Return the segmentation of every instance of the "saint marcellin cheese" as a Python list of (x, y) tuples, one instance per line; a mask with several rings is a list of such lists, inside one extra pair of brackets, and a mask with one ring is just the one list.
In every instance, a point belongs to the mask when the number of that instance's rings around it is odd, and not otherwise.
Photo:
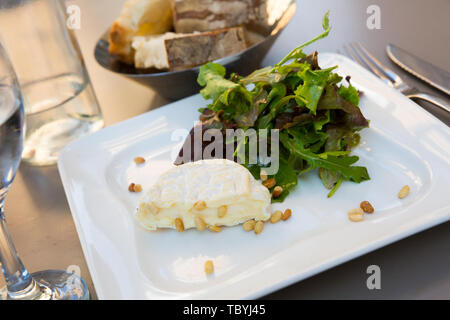
[(175, 70), (195, 66), (241, 52), (247, 48), (246, 38), (242, 27), (235, 27), (216, 31), (189, 33), (191, 34), (168, 33), (162, 35), (142, 37), (135, 37), (132, 44), (135, 51), (135, 66), (138, 68), (151, 68)]
[(230, 0), (226, 1), (206, 0), (174, 0), (173, 9), (175, 30), (179, 33), (187, 33), (197, 31), (207, 31), (236, 26), (245, 24), (251, 29), (262, 32), (268, 31), (281, 17), (291, 3), (291, 0)]
[[(141, 225), (147, 229), (152, 230), (159, 228), (176, 228), (176, 219), (182, 219), (185, 229), (196, 228), (195, 220), (198, 216), (209, 226), (234, 226), (252, 219), (266, 222), (270, 217), (271, 196), (267, 188), (254, 178), (246, 168), (232, 161), (224, 159), (212, 159), (193, 162), (175, 167), (161, 175), (155, 183), (141, 200), (135, 216)], [(225, 215), (219, 214), (220, 208), (225, 208)], [(205, 205), (200, 208), (195, 205), (203, 201)]]

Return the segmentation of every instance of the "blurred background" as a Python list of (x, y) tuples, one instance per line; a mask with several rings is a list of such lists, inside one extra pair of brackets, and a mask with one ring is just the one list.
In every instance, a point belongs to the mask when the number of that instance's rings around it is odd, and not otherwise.
[[(348, 42), (359, 41), (384, 62), (392, 66), (385, 54), (385, 45), (391, 42), (449, 71), (448, 46), (450, 41), (448, 12), (450, 12), (450, 2), (446, 0), (435, 0), (428, 2), (421, 0), (336, 0), (297, 0), (297, 13), (287, 28), (283, 32), (263, 62), (263, 65), (272, 65), (280, 60), (291, 49), (297, 45), (312, 38), (321, 32), (321, 23), (324, 13), (329, 9), (332, 28), (331, 36), (310, 46), (308, 50), (330, 51), (334, 52)], [(81, 9), (81, 29), (76, 32), (96, 93), (102, 107), (106, 124), (108, 125), (121, 120), (128, 116), (137, 115), (152, 108), (166, 104), (166, 101), (150, 90), (120, 77), (112, 75), (97, 64), (93, 57), (93, 51), (96, 43), (102, 34), (109, 28), (112, 21), (119, 15), (124, 0), (69, 0), (67, 4), (77, 4)], [(368, 15), (365, 10), (374, 3), (381, 8), (381, 30), (369, 30), (366, 25)], [(133, 108), (120, 108), (121, 105), (126, 106), (130, 104), (129, 96), (134, 96)], [(412, 84), (429, 89), (418, 81), (412, 80)], [(109, 112), (110, 107), (115, 105), (114, 112)]]

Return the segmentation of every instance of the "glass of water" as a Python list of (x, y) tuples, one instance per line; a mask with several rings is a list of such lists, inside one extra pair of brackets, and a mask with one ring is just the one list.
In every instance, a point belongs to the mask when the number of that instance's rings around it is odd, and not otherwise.
[(9, 53), (22, 89), (26, 118), (26, 134), (23, 155), (23, 160), (33, 165), (50, 165), (56, 163), (60, 150), (70, 142), (82, 136), (98, 130), (103, 127), (103, 118), (77, 43), (73, 33), (66, 9), (62, 0), (1, 0), (0, 5), (0, 37)]
[(89, 292), (85, 283), (78, 275), (60, 270), (50, 270), (29, 274), (19, 257), (7, 230), (4, 212), (4, 204), (7, 193), (15, 175), (20, 162), (23, 145), (24, 131), (24, 113), (23, 102), (16, 76), (3, 48), (0, 42), (0, 264), (6, 283), (6, 288), (0, 288), (0, 300), (23, 300), (27, 299), (54, 300), (66, 299), (68, 300), (89, 299)]

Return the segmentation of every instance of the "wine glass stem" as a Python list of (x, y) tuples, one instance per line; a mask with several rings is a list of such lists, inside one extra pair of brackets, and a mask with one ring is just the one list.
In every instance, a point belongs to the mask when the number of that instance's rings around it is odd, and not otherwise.
[(26, 269), (18, 256), (15, 248), (7, 230), (3, 206), (4, 199), (0, 199), (0, 260), (2, 271), (4, 275), (8, 292), (9, 298), (14, 299), (20, 299), (26, 297), (28, 300), (40, 294), (40, 290)]

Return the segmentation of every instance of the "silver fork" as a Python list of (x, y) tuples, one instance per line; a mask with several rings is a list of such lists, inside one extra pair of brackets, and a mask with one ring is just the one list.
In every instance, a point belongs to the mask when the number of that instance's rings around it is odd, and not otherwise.
[(450, 113), (450, 108), (444, 100), (426, 93), (421, 92), (415, 88), (410, 86), (402, 80), (400, 76), (399, 76), (389, 68), (385, 66), (360, 43), (350, 43), (348, 46), (344, 44), (344, 50), (349, 57), (364, 67), (367, 67), (383, 81), (390, 86), (399, 91), (411, 99), (418, 99), (426, 101), (449, 113)]

